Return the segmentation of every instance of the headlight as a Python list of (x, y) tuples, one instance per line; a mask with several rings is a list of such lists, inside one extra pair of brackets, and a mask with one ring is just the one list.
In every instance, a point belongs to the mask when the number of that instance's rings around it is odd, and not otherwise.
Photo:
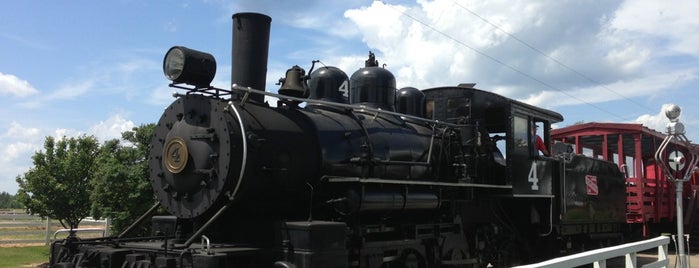
[(211, 54), (186, 48), (181, 46), (174, 46), (166, 54), (163, 63), (163, 70), (166, 77), (174, 83), (184, 83), (200, 87), (205, 87), (209, 86), (215, 75), (216, 69), (216, 63), (214, 58)]

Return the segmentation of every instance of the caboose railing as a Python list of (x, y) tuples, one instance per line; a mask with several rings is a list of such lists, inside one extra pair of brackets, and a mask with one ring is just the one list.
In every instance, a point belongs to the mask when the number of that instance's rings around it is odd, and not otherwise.
[(553, 259), (539, 263), (521, 266), (517, 266), (517, 268), (537, 268), (570, 267), (574, 267), (591, 264), (595, 267), (606, 267), (607, 260), (624, 256), (625, 267), (639, 267), (637, 261), (637, 253), (643, 251), (657, 247), (657, 260), (651, 263), (644, 264), (643, 267), (669, 267), (668, 252), (668, 245), (671, 238), (664, 236), (654, 238), (637, 242), (629, 243), (617, 246), (588, 251), (581, 253)]
[(651, 178), (630, 177), (626, 179), (626, 184), (627, 202), (626, 200), (627, 213), (626, 218), (628, 223), (640, 223), (644, 225), (644, 236), (648, 234), (645, 234), (646, 224), (653, 222), (672, 221), (675, 214), (673, 203), (673, 186), (661, 179)]

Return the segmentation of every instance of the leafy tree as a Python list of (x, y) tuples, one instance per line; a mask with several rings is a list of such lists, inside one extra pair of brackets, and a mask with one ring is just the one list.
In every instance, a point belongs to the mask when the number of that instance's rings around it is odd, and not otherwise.
[(19, 208), (22, 206), (17, 201), (15, 196), (3, 191), (4, 192), (0, 192), (0, 209)]
[(121, 134), (124, 142), (116, 139), (104, 142), (95, 163), (95, 168), (92, 173), (94, 190), (91, 197), (93, 203), (92, 210), (93, 217), (98, 218), (107, 217), (112, 219), (113, 232), (117, 233), (122, 231), (126, 228), (139, 216), (149, 209), (155, 202), (155, 196), (149, 180), (149, 170), (148, 163), (149, 145), (155, 127), (154, 123), (136, 127)]
[(64, 228), (77, 228), (81, 220), (88, 216), (90, 211), (90, 205), (89, 198), (91, 190), (89, 173), (98, 150), (99, 146), (95, 136), (82, 136), (75, 138), (64, 138), (56, 140), (52, 137), (46, 137), (44, 144), (44, 151), (37, 151), (32, 158), (34, 166), (22, 176), (15, 178), (19, 185), (17, 196), (19, 202), (24, 205), (29, 213), (43, 217), (49, 217), (58, 220)]

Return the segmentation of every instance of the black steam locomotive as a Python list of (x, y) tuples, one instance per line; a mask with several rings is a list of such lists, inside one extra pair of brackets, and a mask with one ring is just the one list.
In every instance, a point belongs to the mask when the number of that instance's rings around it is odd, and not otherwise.
[[(233, 15), (233, 46), (232, 87), (226, 90), (209, 86), (217, 65), (212, 55), (182, 47), (171, 47), (164, 60), (164, 71), (174, 87), (186, 90), (162, 114), (152, 140), (149, 159), (152, 186), (160, 202), (122, 234), (112, 237), (83, 240), (73, 237), (51, 244), (51, 267), (464, 267), (503, 266), (527, 262), (621, 238), (625, 231), (625, 194), (624, 177), (613, 163), (568, 154), (565, 145), (554, 143), (551, 156), (541, 156), (535, 149), (535, 125), (542, 125), (545, 143), (549, 144), (549, 126), (564, 119), (560, 114), (474, 88), (474, 84), (425, 89), (397, 88), (394, 76), (379, 65), (372, 53), (364, 66), (349, 77), (339, 68), (324, 66), (308, 72), (296, 65), (287, 71), (278, 94), (264, 92), (265, 84), (270, 18), (261, 14), (241, 13)], [(127, 233), (150, 218), (152, 237), (129, 237)], [(151, 215), (160, 206), (171, 215)]]

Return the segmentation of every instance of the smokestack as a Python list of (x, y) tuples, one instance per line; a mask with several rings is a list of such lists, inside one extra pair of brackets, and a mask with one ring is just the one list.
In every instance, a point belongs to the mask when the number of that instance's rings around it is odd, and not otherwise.
[[(232, 64), (231, 78), (233, 84), (260, 90), (265, 90), (267, 67), (271, 17), (257, 13), (237, 13), (232, 16), (233, 21)], [(260, 95), (251, 95), (249, 99), (264, 102), (264, 96)]]

